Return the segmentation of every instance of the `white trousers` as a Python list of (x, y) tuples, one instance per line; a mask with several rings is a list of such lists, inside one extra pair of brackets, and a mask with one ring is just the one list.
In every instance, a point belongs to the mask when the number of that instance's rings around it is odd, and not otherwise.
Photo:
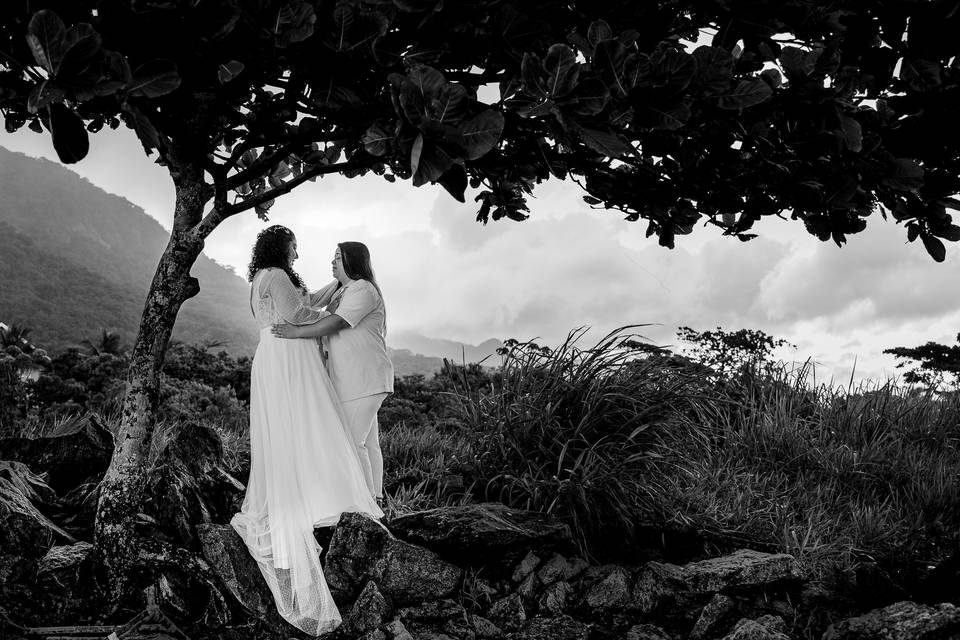
[(377, 498), (383, 497), (383, 458), (379, 442), (379, 430), (377, 412), (388, 393), (380, 393), (343, 402), (343, 408), (347, 422), (347, 426), (357, 450), (358, 456), (366, 479), (367, 485), (372, 495)]

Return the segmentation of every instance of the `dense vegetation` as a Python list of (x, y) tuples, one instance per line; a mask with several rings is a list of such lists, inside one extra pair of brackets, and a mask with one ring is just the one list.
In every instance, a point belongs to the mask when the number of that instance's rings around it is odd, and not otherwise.
[[(662, 555), (744, 547), (792, 552), (820, 579), (878, 561), (901, 570), (918, 570), (945, 558), (960, 542), (960, 393), (888, 384), (849, 388), (809, 387), (807, 366), (792, 371), (774, 363), (764, 346), (776, 342), (761, 332), (684, 331), (688, 356), (656, 348), (623, 330), (585, 347), (581, 330), (556, 348), (508, 340), (498, 370), (449, 364), (432, 377), (403, 376), (381, 411), (382, 438), (387, 468), (387, 509), (392, 515), (447, 504), (489, 500), (555, 514), (572, 526), (585, 552), (602, 559), (645, 551)], [(49, 353), (35, 347), (21, 326), (4, 332), (4, 353), (0, 358), (0, 435), (42, 436), (78, 414), (93, 413), (115, 429), (127, 354), (108, 332), (82, 346)], [(233, 358), (213, 345), (189, 345), (173, 344), (164, 372), (161, 435), (154, 447), (154, 457), (188, 425), (216, 440), (222, 464), (242, 480), (248, 464), (246, 406), (249, 396), (249, 360)], [(707, 364), (718, 351), (755, 346), (731, 358), (742, 365), (724, 374)], [(663, 543), (661, 532), (673, 531), (675, 542)], [(34, 370), (35, 380), (20, 374)]]

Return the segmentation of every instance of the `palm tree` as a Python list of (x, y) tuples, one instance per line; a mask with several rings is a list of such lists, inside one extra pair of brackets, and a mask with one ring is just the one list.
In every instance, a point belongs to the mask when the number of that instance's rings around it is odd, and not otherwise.
[(0, 322), (0, 346), (4, 347), (15, 346), (28, 353), (33, 350), (33, 346), (28, 339), (27, 336), (31, 333), (32, 329), (24, 325), (15, 322), (8, 326)]
[(81, 341), (80, 345), (88, 349), (91, 355), (101, 355), (108, 354), (117, 355), (123, 352), (127, 347), (121, 343), (121, 337), (118, 333), (101, 328), (101, 334), (96, 344), (87, 339)]

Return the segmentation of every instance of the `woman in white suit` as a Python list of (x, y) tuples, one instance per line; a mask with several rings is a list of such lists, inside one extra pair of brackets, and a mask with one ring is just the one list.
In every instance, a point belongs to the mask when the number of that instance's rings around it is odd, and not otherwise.
[(325, 306), (329, 315), (310, 325), (277, 324), (273, 329), (274, 335), (283, 338), (322, 338), (321, 344), (327, 358), (327, 370), (343, 406), (348, 429), (353, 437), (370, 492), (379, 500), (383, 492), (383, 460), (380, 448), (377, 413), (385, 397), (393, 391), (394, 371), (386, 350), (386, 313), (382, 295), (373, 272), (368, 248), (361, 242), (340, 242), (332, 260), (332, 269), (335, 281), (311, 295), (311, 303), (317, 307)]

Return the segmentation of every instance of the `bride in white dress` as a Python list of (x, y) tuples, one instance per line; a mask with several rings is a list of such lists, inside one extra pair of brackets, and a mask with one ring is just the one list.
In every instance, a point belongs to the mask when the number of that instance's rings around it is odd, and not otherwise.
[(311, 298), (291, 265), (297, 257), (294, 233), (277, 224), (258, 234), (248, 274), (251, 284), (251, 307), (260, 330), (260, 340), (252, 363), (250, 403), (250, 474), (241, 511), (230, 521), (259, 565), (283, 619), (313, 636), (329, 632), (342, 620), (327, 586), (319, 559), (320, 548), (313, 535), (314, 527), (335, 525), (343, 512), (362, 512), (378, 518), (383, 515), (367, 485), (352, 439), (346, 430), (342, 407), (323, 365), (316, 341), (279, 339), (271, 334), (271, 326), (281, 322), (302, 325), (319, 321), (322, 313), (311, 308)]

